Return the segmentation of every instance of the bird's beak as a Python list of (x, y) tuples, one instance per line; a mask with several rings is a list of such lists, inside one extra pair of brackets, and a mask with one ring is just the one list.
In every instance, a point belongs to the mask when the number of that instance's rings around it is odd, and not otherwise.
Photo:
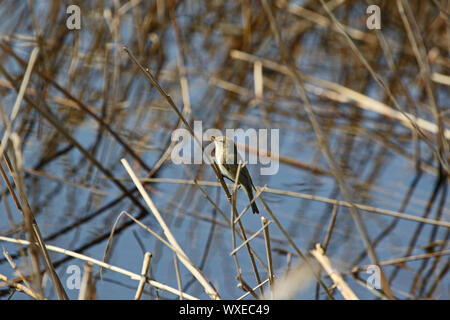
[(213, 136), (211, 136), (211, 141), (215, 141), (215, 137)]

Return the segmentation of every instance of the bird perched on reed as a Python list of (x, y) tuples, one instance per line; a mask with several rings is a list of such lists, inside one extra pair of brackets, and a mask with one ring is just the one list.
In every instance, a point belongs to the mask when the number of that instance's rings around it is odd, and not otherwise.
[[(216, 137), (212, 136), (211, 139), (215, 145), (215, 157), (219, 168), (223, 176), (234, 182), (235, 180), (239, 165), (244, 163), (238, 152), (234, 141), (224, 136)], [(253, 198), (253, 189), (256, 189), (253, 184), (250, 174), (246, 166), (240, 168), (238, 183), (244, 190), (251, 201)], [(251, 205), (253, 214), (260, 213), (254, 201)]]

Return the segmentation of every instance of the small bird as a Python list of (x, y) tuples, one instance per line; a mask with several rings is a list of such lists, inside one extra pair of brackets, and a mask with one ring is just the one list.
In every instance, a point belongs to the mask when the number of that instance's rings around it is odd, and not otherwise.
[[(237, 150), (237, 148), (233, 141), (228, 139), (224, 136), (216, 137), (212, 136), (211, 139), (215, 144), (215, 157), (219, 168), (223, 176), (234, 182), (238, 169), (239, 163), (244, 163)], [(238, 184), (244, 189), (251, 202), (253, 198), (253, 188), (256, 190), (254, 186), (248, 170), (246, 166), (240, 168)], [(260, 213), (254, 201), (251, 205), (253, 214)]]

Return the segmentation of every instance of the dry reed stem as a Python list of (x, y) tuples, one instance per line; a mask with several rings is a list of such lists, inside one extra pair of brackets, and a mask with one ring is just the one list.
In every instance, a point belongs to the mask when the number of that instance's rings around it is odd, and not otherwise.
[[(245, 232), (242, 225), (241, 221), (237, 220), (236, 197), (236, 192), (239, 184), (238, 183), (241, 169), (243, 164), (239, 162), (237, 170), (236, 175), (231, 194), (231, 210), (230, 225), (232, 237), (232, 244), (233, 252), (236, 248), (236, 225), (235, 221), (237, 221), (239, 225), (241, 232), (241, 236), (246, 246), (249, 255), (256, 279), (257, 283), (259, 284), (261, 283), (258, 272), (251, 250), (252, 250), (248, 243)], [(237, 255), (232, 255), (235, 262), (236, 269), (237, 275), (236, 279), (240, 282), (237, 286), (243, 290), (249, 291), (257, 299), (258, 299), (257, 293), (248, 290), (252, 290), (251, 289), (242, 278), (242, 272)]]
[[(34, 65), (38, 56), (39, 50), (38, 48), (34, 48), (31, 53), (16, 99), (9, 119), (6, 124), (6, 128), (1, 141), (0, 150), (0, 159), (4, 159), (4, 153), (12, 133), (14, 122), (17, 116), (29, 82)], [(37, 287), (39, 296), (43, 295), (41, 280), (39, 270), (39, 261), (36, 249), (32, 246), (30, 249), (30, 256), (36, 276), (33, 282)], [(26, 212), (22, 210), (17, 198), (14, 198), (17, 208), (21, 211), (25, 225), (29, 227), (30, 235), (30, 239), (34, 240), (34, 238), (39, 236), (32, 234), (36, 232), (32, 230), (33, 220), (35, 219), (30, 220), (30, 216), (26, 214)], [(53, 283), (56, 291), (60, 299), (68, 299), (62, 287), (55, 278), (55, 274), (51, 270), (51, 263), (49, 264), (49, 271), (51, 274)], [(1, 169), (3, 178), (7, 184), (11, 194), (14, 193), (2, 168)], [(17, 186), (18, 181), (14, 180)], [(45, 251), (45, 247), (40, 249)], [(44, 255), (44, 259), (49, 257)]]
[(327, 175), (331, 176), (333, 174), (326, 170), (315, 165), (311, 165), (294, 158), (285, 156), (278, 154), (273, 154), (270, 150), (266, 150), (261, 148), (255, 148), (248, 145), (243, 145), (237, 142), (236, 145), (239, 149), (244, 150), (248, 152), (256, 154), (262, 158), (273, 158), (282, 163), (287, 164), (291, 166), (309, 171), (317, 175)]
[[(140, 281), (142, 277), (140, 275), (119, 267), (106, 263), (94, 258), (78, 253), (52, 245), (46, 245), (46, 249), (55, 252), (61, 253), (71, 257), (92, 263), (109, 270), (120, 273), (127, 276), (133, 280)], [(197, 300), (199, 299), (191, 295), (185, 293), (181, 293), (178, 289), (175, 289), (167, 285), (161, 283), (154, 280), (147, 279), (146, 282), (150, 285), (154, 287), (171, 293), (177, 295), (183, 294), (183, 297), (190, 300)], [(9, 238), (8, 237), (0, 236), (0, 241), (3, 241), (25, 245), (30, 245), (30, 241), (26, 240)]]
[(0, 150), (0, 157), (1, 159), (6, 148), (7, 142), (8, 142), (13, 129), (13, 125), (16, 118), (18, 114), (28, 85), (34, 65), (38, 56), (39, 50), (38, 48), (34, 48), (31, 53), (28, 64), (25, 71), (20, 88), (18, 93), (8, 122), (3, 136), (1, 141)]
[(251, 206), (261, 195), (267, 188), (267, 184), (260, 188), (255, 189), (257, 190), (252, 200), (246, 206), (241, 212), (235, 220), (234, 222), (237, 223), (245, 213)]
[[(328, 18), (314, 11), (307, 9), (295, 4), (291, 4), (287, 5), (286, 1), (277, 0), (275, 4), (277, 7), (285, 9), (289, 12), (302, 18), (310, 21), (321, 27), (327, 28), (331, 27), (331, 30), (338, 31)], [(373, 34), (366, 32), (362, 32), (361, 30), (347, 26), (344, 27), (346, 31), (353, 39), (366, 42), (369, 44), (373, 44), (377, 41)], [(328, 6), (333, 8), (336, 6), (328, 4)]]
[(264, 97), (263, 86), (263, 69), (262, 62), (258, 60), (254, 64), (254, 90), (257, 101), (262, 101)]
[(129, 174), (141, 195), (160, 225), (167, 239), (172, 246), (177, 249), (175, 252), (178, 256), (180, 260), (204, 288), (206, 292), (213, 300), (220, 299), (218, 292), (211, 286), (209, 282), (204, 276), (201, 272), (190, 260), (186, 255), (182, 249), (178, 244), (175, 238), (170, 231), (161, 215), (141, 183), (134, 173), (127, 161), (123, 158), (121, 161), (128, 174)]
[(316, 249), (310, 251), (311, 253), (322, 266), (327, 273), (333, 281), (335, 285), (339, 290), (346, 300), (359, 300), (357, 296), (353, 292), (347, 284), (342, 278), (339, 274), (332, 266), (328, 258), (324, 253), (323, 249), (321, 248), (320, 244), (316, 244)]
[(175, 34), (175, 38), (177, 47), (177, 64), (179, 72), (180, 78), (180, 84), (183, 102), (183, 113), (186, 115), (190, 115), (191, 111), (191, 105), (189, 93), (189, 86), (185, 64), (184, 59), (184, 53), (181, 32), (176, 18), (175, 11), (176, 11), (175, 6), (174, 0), (170, 0), (169, 9), (170, 19), (172, 23)]
[[(247, 240), (244, 227), (243, 226), (241, 220), (238, 220), (237, 222), (240, 229), (240, 231), (249, 255), (251, 264), (252, 265), (255, 277), (258, 284), (261, 284), (261, 280), (259, 274), (256, 264), (254, 255), (253, 250)], [(260, 290), (262, 295), (263, 295), (263, 289), (261, 285), (258, 290)]]
[[(414, 261), (436, 257), (450, 255), (450, 250), (444, 250), (442, 251), (434, 252), (417, 255), (390, 259), (383, 261), (380, 262), (380, 265), (386, 266), (388, 265), (401, 264), (407, 262)], [(362, 271), (367, 269), (368, 266), (358, 266), (353, 268), (351, 272), (353, 273)]]
[(87, 190), (92, 193), (97, 195), (104, 196), (106, 195), (106, 192), (100, 189), (93, 187), (89, 185), (79, 183), (67, 180), (43, 171), (39, 171), (29, 168), (22, 168), (23, 171), (30, 174), (48, 179), (79, 188)]
[[(325, 254), (330, 240), (331, 238), (332, 232), (334, 228), (336, 219), (339, 207), (335, 203), (333, 206), (332, 213), (328, 226), (326, 234), (322, 244), (322, 246), (324, 254)], [(318, 299), (319, 295), (319, 287), (317, 284), (316, 289), (316, 299)], [(321, 273), (319, 270), (319, 275), (320, 277)]]
[(179, 299), (182, 300), (183, 300), (182, 284), (181, 279), (179, 267), (178, 262), (177, 256), (174, 252), (173, 259), (174, 257), (174, 264), (176, 275), (177, 282), (178, 288), (181, 294), (180, 293)]
[(12, 258), (6, 250), (7, 249), (3, 248), (3, 254), (12, 268), (16, 273), (25, 285), (28, 290), (32, 292), (35, 299), (40, 300), (45, 299), (44, 297), (39, 294), (34, 292), (31, 285), (28, 281), (24, 274), (22, 272), (17, 266)]
[(192, 128), (185, 118), (183, 114), (179, 111), (172, 99), (170, 95), (162, 88), (153, 76), (148, 68), (144, 68), (137, 60), (132, 53), (126, 46), (122, 47), (131, 59), (139, 68), (143, 72), (146, 77), (157, 89), (160, 93), (166, 100), (172, 109), (176, 112), (178, 116), (194, 139), (196, 143), (201, 147), (202, 153), (206, 155), (207, 159), (211, 165), (226, 194), (228, 199), (231, 204), (231, 195), (228, 190), (218, 167), (209, 157), (209, 155), (204, 153), (204, 149), (202, 144), (198, 137), (195, 134)]
[[(152, 252), (146, 252), (144, 256), (141, 272), (141, 278), (139, 282), (138, 288), (137, 288), (134, 300), (140, 300), (140, 299), (142, 295), (147, 278), (147, 274), (149, 269), (152, 256)], [(182, 294), (181, 288), (179, 288), (180, 296), (179, 294), (181, 300)]]
[[(221, 215), (226, 222), (227, 226), (230, 226), (231, 229), (235, 225), (231, 223), (231, 221), (222, 211), (217, 205), (209, 196), (203, 188), (202, 189), (200, 185), (195, 179), (191, 181), (196, 185), (210, 202)], [(267, 267), (257, 253), (250, 246), (250, 250), (251, 250), (253, 255), (260, 263), (263, 267), (263, 268), (267, 270)], [(239, 216), (238, 219), (241, 217), (250, 206), (251, 205), (247, 205), (247, 207), (243, 209), (243, 210)], [(237, 233), (237, 234), (241, 239), (241, 240), (245, 241), (244, 238), (241, 233)], [(258, 195), (262, 193), (258, 191), (255, 196), (255, 198), (251, 201), (254, 201)], [(221, 186), (220, 183), (214, 182), (219, 188)], [(235, 234), (232, 230), (232, 238), (234, 234)], [(237, 262), (237, 268), (239, 271), (239, 267)], [(234, 243), (235, 239), (231, 241)], [(204, 182), (205, 181), (200, 182), (203, 184)], [(237, 259), (236, 257), (233, 259)]]
[[(99, 161), (76, 140), (72, 137), (71, 133), (66, 130), (62, 125), (59, 119), (57, 118), (39, 103), (36, 103), (26, 96), (24, 98), (33, 108), (37, 110), (39, 114), (43, 116), (56, 130), (76, 148), (82, 153), (84, 157), (90, 161), (96, 167), (114, 184), (138, 206), (142, 209), (144, 208), (139, 201), (137, 201), (130, 191), (125, 188), (120, 182), (115, 179), (111, 172), (104, 167)], [(11, 77), (0, 64), (0, 71), (12, 81)]]
[[(170, 249), (174, 251), (178, 250), (168, 242), (165, 240), (155, 232), (134, 217), (132, 215), (125, 211), (122, 211), (121, 214), (125, 214), (126, 215), (137, 224), (142, 228), (148, 232), (165, 245)], [(181, 254), (183, 253), (179, 252), (177, 253)]]
[[(416, 122), (414, 117), (411, 117), (399, 103), (386, 83), (373, 69), (352, 40), (348, 35), (342, 25), (328, 7), (324, 0), (320, 0), (322, 6), (330, 17), (336, 27), (345, 38), (349, 46), (370, 74), (375, 81), (386, 93), (395, 106), (410, 123), (411, 126), (416, 130), (418, 135), (422, 137), (424, 142), (428, 145), (430, 149), (438, 160), (448, 173), (450, 172), (445, 156), (443, 157), (439, 151), (435, 150), (436, 149), (426, 136), (423, 133), (420, 126)], [(436, 128), (436, 133), (440, 138), (441, 141), (444, 136), (444, 132), (442, 132), (442, 126), (438, 124)], [(384, 288), (385, 282), (383, 272), (382, 273), (382, 282)]]
[(332, 213), (329, 224), (327, 230), (326, 235), (323, 242), (322, 247), (325, 253), (329, 243), (333, 229), (334, 229), (335, 223), (336, 220), (339, 207), (335, 204), (334, 203)]
[[(60, 92), (67, 97), (68, 100), (61, 100), (65, 98), (58, 98), (58, 102), (63, 102), (72, 101), (75, 106), (79, 109), (83, 110), (86, 114), (93, 118), (101, 127), (106, 129), (117, 142), (137, 161), (145, 168), (149, 171), (151, 170), (141, 158), (137, 156), (137, 155), (129, 145), (113, 130), (109, 124), (108, 124), (94, 112), (95, 108), (90, 108), (76, 98), (68, 91), (62, 87), (55, 81), (44, 73), (38, 70), (34, 70), (34, 72), (46, 81), (54, 86), (56, 90)], [(17, 56), (11, 49), (5, 46), (0, 43), (0, 47), (4, 50), (11, 54), (20, 64), (24, 64), (24, 61)], [(43, 109), (38, 108), (38, 112)], [(59, 126), (55, 128), (59, 129)]]
[(262, 226), (264, 231), (264, 236), (266, 251), (267, 261), (269, 270), (268, 271), (268, 277), (270, 285), (271, 293), (271, 299), (273, 299), (273, 293), (274, 275), (273, 270), (272, 255), (270, 243), (269, 226), (270, 222), (266, 218), (262, 216), (261, 219)]
[[(445, 128), (443, 124), (441, 113), (439, 110), (432, 88), (431, 79), (431, 72), (427, 57), (426, 49), (419, 35), (416, 40), (416, 38), (411, 25), (408, 20), (407, 15), (405, 12), (405, 7), (412, 20), (412, 24), (415, 28), (416, 34), (420, 34), (420, 31), (414, 19), (414, 16), (408, 2), (401, 0), (397, 0), (397, 5), (402, 20), (405, 27), (408, 38), (411, 45), (417, 62), (419, 66), (420, 74), (423, 79), (432, 113), (438, 129), (437, 144), (439, 147), (439, 151), (447, 155), (449, 154), (449, 148), (447, 139), (444, 136), (444, 132)], [(442, 157), (445, 162), (447, 157)]]
[[(260, 288), (258, 287), (265, 285), (267, 283), (269, 283), (269, 279), (265, 279), (267, 280), (262, 281), (261, 284), (256, 285), (258, 286), (253, 287), (251, 291), (254, 292), (258, 289)], [(249, 292), (248, 290), (246, 293), (236, 299), (237, 300), (241, 300), (251, 294), (250, 290)]]
[[(10, 193), (16, 205), (24, 220), (25, 226), (33, 243), (30, 247), (30, 254), (35, 274), (33, 281), (35, 285), (39, 288), (40, 294), (43, 294), (40, 282), (41, 278), (38, 254), (41, 253), (46, 267), (50, 275), (51, 280), (58, 297), (61, 300), (67, 300), (68, 297), (54, 268), (51, 260), (47, 251), (39, 228), (29, 205), (27, 195), (25, 191), (25, 182), (22, 173), (23, 162), (20, 139), (14, 131), (10, 136), (13, 148), (12, 156), (13, 161), (10, 161), (8, 155), (3, 153), (3, 159), (15, 184), (19, 197), (17, 197), (2, 168), (1, 169), (3, 178), (7, 184)], [(35, 248), (34, 241), (38, 244), (39, 251)]]
[(264, 233), (264, 237), (266, 249), (266, 253), (268, 261), (269, 271), (269, 279), (271, 286), (273, 283), (274, 277), (273, 270), (272, 257), (270, 241), (269, 226), (272, 221), (268, 220), (264, 217), (262, 215), (261, 220), (261, 222)]
[[(211, 199), (207, 193), (201, 186), (197, 181), (198, 180), (194, 179), (193, 182), (199, 189), (205, 197), (213, 206), (217, 211), (222, 216), (225, 221), (227, 221), (228, 225), (230, 225), (230, 220), (214, 201)], [(217, 186), (221, 186), (219, 182)]]
[[(411, 221), (450, 228), (450, 222), (446, 221), (442, 221), (426, 218), (424, 218), (410, 214), (395, 211), (362, 204), (354, 203), (362, 211), (394, 217)], [(351, 205), (346, 201), (333, 199), (319, 196), (311, 195), (303, 193), (272, 188), (266, 188), (265, 192), (310, 200), (317, 201), (329, 204), (347, 207)], [(193, 180), (164, 178), (150, 178), (148, 179), (144, 179), (144, 181), (171, 183), (194, 184)], [(211, 181), (197, 181), (198, 185), (213, 186), (220, 187), (219, 183)]]
[(94, 285), (92, 277), (93, 265), (89, 262), (87, 262), (84, 267), (84, 272), (79, 292), (78, 299), (79, 300), (91, 300), (95, 299), (95, 294)]
[[(381, 102), (367, 96), (352, 89), (331, 81), (321, 79), (298, 71), (304, 81), (309, 82), (324, 88), (331, 90), (330, 94), (326, 96), (330, 99), (333, 99), (339, 102), (354, 101), (356, 106), (382, 115), (399, 121), (401, 124), (410, 129), (414, 129), (414, 125), (411, 124), (411, 119), (419, 128), (434, 134), (438, 134), (438, 129), (437, 125), (427, 120), (414, 115), (405, 111), (404, 112), (398, 111)], [(256, 61), (261, 61), (264, 67), (269, 69), (287, 75), (291, 75), (288, 67), (279, 63), (237, 50), (232, 50), (229, 55), (233, 58), (253, 63)], [(445, 129), (444, 134), (445, 138), (450, 140), (450, 129)], [(317, 94), (312, 87), (304, 86), (312, 93)]]
[(263, 226), (259, 229), (251, 236), (248, 238), (238, 246), (232, 250), (229, 254), (230, 256), (234, 255), (244, 246), (249, 242), (259, 235), (271, 222), (270, 220), (267, 224)]
[[(261, 280), (259, 274), (253, 254), (253, 253), (246, 235), (245, 230), (240, 219), (238, 217), (236, 206), (236, 192), (239, 184), (238, 184), (241, 168), (247, 164), (245, 163), (239, 163), (238, 166), (234, 183), (232, 191), (231, 214), (231, 220), (230, 218), (232, 233), (233, 249), (236, 250), (235, 224), (237, 223), (238, 225), (248, 253), (255, 277), (258, 284), (261, 284)], [(241, 272), (239, 267), (237, 255), (233, 255), (235, 260), (238, 273), (237, 279), (243, 282)], [(261, 295), (264, 295), (263, 287), (261, 285), (259, 288)], [(248, 286), (241, 282), (242, 288), (248, 288)]]
[(262, 197), (260, 197), (260, 199), (269, 214), (280, 230), (286, 238), (297, 254), (305, 263), (309, 270), (313, 275), (325, 291), (330, 299), (334, 299), (327, 287), (320, 278), (320, 276), (315, 272), (313, 267), (310, 262), (308, 257), (303, 254), (292, 239), (276, 217), (271, 210)]
[(28, 287), (10, 280), (4, 275), (0, 273), (0, 281), (2, 281), (7, 285), (17, 291), (22, 292), (27, 295), (36, 300), (40, 300), (42, 299), (46, 300), (46, 298), (41, 296)]
[[(294, 82), (298, 90), (310, 123), (317, 139), (318, 146), (331, 168), (331, 170), (344, 199), (350, 203), (349, 209), (352, 217), (370, 258), (375, 265), (378, 265), (378, 259), (375, 251), (369, 239), (365, 225), (361, 219), (359, 210), (354, 204), (352, 198), (352, 193), (350, 189), (347, 185), (343, 176), (331, 152), (328, 139), (324, 134), (322, 129), (314, 113), (310, 102), (304, 87), (303, 82), (299, 75), (298, 70), (282, 39), (278, 26), (274, 18), (271, 7), (266, 0), (261, 0), (266, 14), (269, 20), (271, 28), (276, 40), (284, 62), (289, 68), (290, 76)], [(382, 270), (380, 271), (382, 287), (389, 298), (395, 298), (390, 291), (390, 286), (386, 279)], [(326, 6), (322, 0), (321, 3)]]
[[(242, 279), (241, 274), (239, 274), (238, 277), (240, 282), (238, 283), (237, 287), (250, 294), (257, 300), (261, 299), (260, 298), (256, 293), (254, 289), (251, 287)], [(259, 285), (255, 287), (261, 289), (262, 285), (262, 283), (259, 284)]]
[[(235, 194), (238, 179), (235, 179), (235, 181), (233, 185), (231, 196), (231, 216), (228, 220), (230, 224), (232, 245), (233, 251), (236, 247), (236, 233), (235, 228), (236, 224), (234, 222), (236, 214), (237, 216), (235, 203), (236, 201), (236, 192)], [(235, 263), (236, 273), (237, 271), (237, 277), (236, 277), (240, 282), (239, 284), (241, 289), (245, 290), (245, 285), (243, 284), (243, 280), (241, 275), (242, 271), (240, 267), (239, 260), (237, 255), (233, 255), (233, 259)], [(241, 166), (239, 163), (238, 167), (238, 171), (240, 171)]]

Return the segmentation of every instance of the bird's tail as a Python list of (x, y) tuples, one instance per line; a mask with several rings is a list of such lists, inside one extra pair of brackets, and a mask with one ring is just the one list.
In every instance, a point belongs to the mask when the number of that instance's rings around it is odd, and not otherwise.
[(257, 207), (255, 202), (254, 201), (251, 205), (253, 214), (258, 214), (259, 212), (258, 207)]
[[(258, 214), (259, 212), (258, 208), (255, 201), (251, 205), (252, 210), (253, 214)], [(253, 193), (251, 187), (248, 191), (246, 187), (245, 190), (249, 198), (250, 202), (252, 201), (253, 197)]]

